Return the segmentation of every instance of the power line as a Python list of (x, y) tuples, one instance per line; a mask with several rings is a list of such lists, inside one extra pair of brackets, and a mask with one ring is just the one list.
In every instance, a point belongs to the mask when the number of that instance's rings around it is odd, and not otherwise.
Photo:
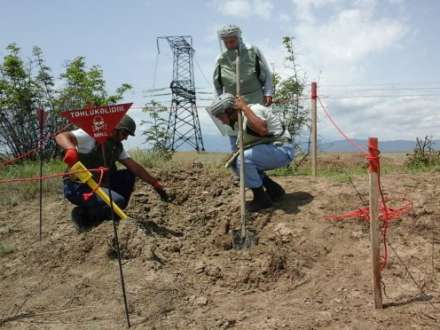
[(440, 97), (440, 94), (405, 94), (403, 95), (357, 95), (345, 96), (325, 95), (321, 95), (321, 98), (326, 99), (347, 99), (366, 98), (379, 98), (377, 99), (384, 98), (394, 98), (399, 99), (411, 97)]
[(209, 86), (210, 84), (211, 86), (211, 82), (209, 81), (201, 68), (201, 67), (196, 57), (194, 55), (194, 60), (198, 69), (201, 73), (203, 77)]
[(366, 83), (364, 84), (360, 83), (354, 84), (350, 83), (342, 84), (325, 84), (325, 83), (318, 85), (321, 87), (329, 87), (342, 88), (361, 87), (359, 88), (374, 86), (372, 87), (379, 86), (417, 86), (415, 87), (426, 85), (432, 86), (433, 85), (440, 85), (440, 81), (432, 81), (430, 82), (425, 82), (407, 83), (403, 82), (381, 83)]
[(346, 88), (345, 90), (352, 92), (361, 92), (368, 91), (375, 92), (388, 91), (386, 92), (393, 91), (397, 91), (395, 92), (404, 91), (440, 91), (440, 86), (436, 87), (411, 87), (393, 88), (394, 87), (387, 88)]
[(155, 59), (155, 63), (154, 67), (153, 76), (152, 89), (154, 89), (156, 84), (157, 72), (159, 60), (159, 53), (156, 53)]
[(160, 88), (153, 88), (145, 90), (143, 91), (146, 93), (156, 92), (159, 91), (167, 90), (170, 88), (168, 87), (164, 87)]

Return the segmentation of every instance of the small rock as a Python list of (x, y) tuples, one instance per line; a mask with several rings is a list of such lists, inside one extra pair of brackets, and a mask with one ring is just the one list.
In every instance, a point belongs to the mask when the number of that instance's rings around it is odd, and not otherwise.
[(234, 326), (236, 322), (236, 320), (226, 320), (221, 324), (220, 328), (223, 329), (228, 329)]
[(205, 269), (206, 266), (204, 262), (202, 261), (197, 261), (194, 267), (195, 272), (198, 274), (203, 273)]
[(220, 278), (222, 277), (222, 273), (221, 269), (217, 266), (213, 265), (207, 265), (204, 270), (206, 275), (212, 277), (216, 278)]
[(204, 167), (202, 162), (198, 161), (193, 161), (192, 166), (194, 168), (200, 168), (200, 169)]
[(204, 306), (208, 304), (208, 298), (203, 296), (199, 297), (197, 297), (194, 301), (197, 306)]

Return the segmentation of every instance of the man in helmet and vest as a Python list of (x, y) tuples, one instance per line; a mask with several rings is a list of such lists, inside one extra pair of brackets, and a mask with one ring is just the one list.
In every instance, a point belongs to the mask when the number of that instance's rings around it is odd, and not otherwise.
[[(129, 135), (135, 136), (136, 125), (133, 119), (126, 114), (114, 129), (111, 136), (103, 145), (105, 149), (105, 162), (103, 158), (102, 146), (97, 144), (94, 139), (81, 129), (60, 133), (55, 137), (56, 143), (65, 150), (64, 162), (70, 167), (80, 160), (88, 169), (103, 167), (105, 165), (109, 168), (109, 172), (104, 174), (101, 185), (107, 194), (111, 187), (112, 200), (123, 209), (127, 206), (137, 177), (151, 185), (163, 201), (168, 201), (169, 197), (157, 179), (149, 174), (144, 167), (129, 157), (123, 146), (122, 141), (127, 139)], [(86, 184), (76, 181), (67, 175), (64, 180), (64, 196), (72, 203), (76, 205), (72, 211), (72, 221), (79, 232), (85, 231), (111, 218), (111, 208), (96, 196)], [(115, 162), (121, 163), (126, 169), (118, 170)], [(100, 174), (95, 172), (94, 177), (98, 181)]]
[[(244, 43), (241, 36), (241, 29), (235, 25), (224, 25), (218, 32), (218, 36), (222, 41), (226, 49), (218, 58), (216, 64), (213, 76), (215, 89), (218, 96), (225, 92), (234, 95), (236, 94), (236, 62), (237, 50), (239, 51), (240, 59), (240, 85), (241, 95), (248, 104), (261, 104), (269, 107), (272, 103), (273, 86), (272, 81), (272, 73), (264, 57), (258, 48)], [(228, 135), (231, 151), (234, 152), (237, 150), (236, 145), (237, 135), (227, 127), (222, 130), (224, 135)], [(238, 183), (238, 178), (234, 174), (234, 181)]]
[[(281, 120), (268, 108), (260, 104), (248, 104), (243, 97), (234, 97), (232, 94), (224, 93), (217, 98), (208, 108), (212, 115), (216, 117), (222, 124), (231, 127), (238, 136), (238, 113), (240, 110), (244, 117), (243, 122), (244, 162), (245, 175), (244, 180), (245, 186), (251, 189), (253, 193), (253, 200), (247, 204), (247, 210), (254, 212), (271, 207), (273, 201), (277, 201), (281, 199), (285, 193), (284, 189), (265, 174), (265, 171), (286, 166), (293, 160), (291, 138), (288, 132), (283, 126)], [(238, 155), (238, 151), (233, 158), (228, 162), (227, 166), (231, 166), (238, 174), (240, 166), (240, 159), (235, 160)]]
[(241, 31), (239, 27), (234, 25), (226, 25), (219, 30), (218, 33), (224, 44), (227, 49), (218, 57), (214, 73), (214, 85), (218, 96), (224, 92), (235, 95), (236, 91), (236, 51), (239, 50), (240, 60), (240, 83), (241, 95), (248, 104), (261, 104), (269, 107), (272, 103), (273, 84), (272, 86), (272, 74), (263, 55), (257, 47), (245, 44), (241, 37)]

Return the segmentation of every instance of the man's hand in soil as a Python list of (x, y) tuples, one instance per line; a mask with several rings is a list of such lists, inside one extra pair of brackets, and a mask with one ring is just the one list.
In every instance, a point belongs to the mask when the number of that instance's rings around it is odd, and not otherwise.
[(161, 200), (165, 202), (171, 202), (171, 198), (170, 197), (166, 192), (162, 186), (157, 180), (153, 185), (154, 190), (157, 192), (160, 197)]

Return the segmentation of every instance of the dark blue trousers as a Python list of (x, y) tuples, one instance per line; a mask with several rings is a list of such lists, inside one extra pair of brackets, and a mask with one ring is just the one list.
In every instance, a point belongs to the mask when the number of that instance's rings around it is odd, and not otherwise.
[[(84, 199), (83, 194), (91, 191), (90, 187), (82, 183), (72, 181), (69, 179), (64, 179), (64, 195), (71, 203), (87, 210), (87, 214), (91, 214), (95, 217), (101, 220), (111, 219), (111, 208), (100, 198), (95, 193), (91, 198), (86, 201)], [(127, 207), (131, 194), (134, 191), (135, 175), (130, 171), (126, 169), (124, 170), (120, 170), (109, 173), (109, 177), (112, 199), (122, 210)], [(108, 194), (109, 194), (109, 188), (101, 188)]]

